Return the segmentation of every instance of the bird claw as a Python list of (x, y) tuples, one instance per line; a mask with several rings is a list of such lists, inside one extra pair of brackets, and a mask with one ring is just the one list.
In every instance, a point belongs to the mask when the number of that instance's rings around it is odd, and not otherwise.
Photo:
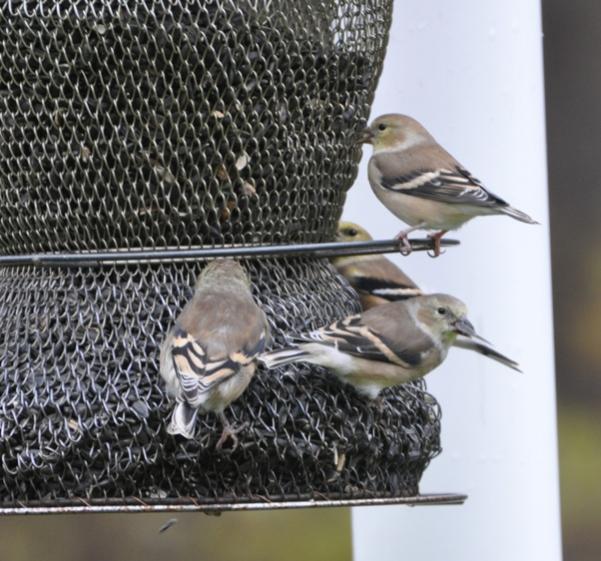
[(441, 249), (441, 239), (448, 231), (444, 230), (428, 236), (433, 243), (433, 249), (427, 252), (428, 256), (432, 258), (436, 258), (446, 252)]
[(429, 250), (427, 253), (428, 256), (432, 258), (434, 258), (438, 257), (443, 254), (447, 251), (440, 249), (440, 246), (437, 251), (435, 247), (433, 250)]
[(229, 425), (224, 426), (222, 433), (216, 445), (216, 450), (221, 450), (223, 446), (228, 440), (232, 440), (232, 446), (231, 451), (236, 450), (239, 444), (239, 440), (237, 436), (238, 433), (245, 429), (248, 423), (245, 422), (241, 425), (235, 428), (228, 424)]
[(395, 238), (395, 240), (399, 241), (399, 248), (398, 246), (399, 251), (403, 256), (407, 256), (411, 254), (413, 249), (409, 240), (406, 232), (400, 232)]
[(372, 400), (372, 402), (379, 414), (383, 413), (386, 407), (386, 402), (384, 397), (380, 394), (376, 398)]

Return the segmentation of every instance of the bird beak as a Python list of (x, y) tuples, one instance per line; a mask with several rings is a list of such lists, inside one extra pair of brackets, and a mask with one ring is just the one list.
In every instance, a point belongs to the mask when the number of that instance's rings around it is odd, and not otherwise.
[(455, 321), (454, 325), (455, 331), (459, 334), (464, 335), (471, 338), (474, 337), (478, 338), (474, 327), (472, 323), (466, 318), (460, 318)]
[(457, 333), (479, 341), (488, 345), (493, 345), (490, 342), (477, 334), (473, 325), (467, 318), (460, 318), (455, 322), (454, 326)]
[(357, 144), (371, 143), (374, 137), (373, 132), (368, 128), (364, 128), (359, 134), (357, 138), (356, 143)]

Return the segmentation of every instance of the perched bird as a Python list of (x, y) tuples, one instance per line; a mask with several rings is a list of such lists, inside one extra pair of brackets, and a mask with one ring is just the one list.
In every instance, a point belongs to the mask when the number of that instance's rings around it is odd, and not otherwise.
[[(404, 272), (388, 259), (382, 255), (358, 255), (332, 258), (332, 262), (340, 274), (345, 277), (358, 294), (364, 311), (386, 302), (403, 300), (424, 294), (416, 284)], [(521, 373), (518, 363), (500, 353), (483, 342), (474, 340), (459, 334), (453, 343), (454, 347), (475, 351)], [(368, 241), (372, 239), (371, 235), (359, 225), (349, 222), (340, 222), (338, 227), (337, 241), (348, 242)]]
[(379, 117), (360, 135), (359, 142), (373, 144), (373, 154), (369, 162), (368, 173), (370, 184), (375, 194), (390, 211), (411, 227), (396, 235), (405, 254), (412, 250), (407, 238), (409, 233), (418, 229), (439, 230), (430, 236), (434, 242), (434, 255), (440, 255), (440, 240), (447, 231), (456, 229), (475, 216), (505, 214), (517, 220), (531, 224), (538, 224), (531, 217), (513, 207), (490, 191), (445, 150), (439, 145), (433, 137), (421, 124), (411, 117), (395, 114), (388, 114)]
[[(391, 301), (401, 300), (422, 295), (422, 292), (414, 281), (389, 260), (381, 254), (366, 254), (334, 257), (331, 261), (341, 275), (345, 277), (360, 297), (362, 309), (367, 310), (377, 305)], [(372, 236), (363, 227), (351, 222), (339, 222), (335, 241), (344, 242), (356, 242), (373, 240)]]
[(251, 293), (249, 279), (244, 269), (235, 261), (227, 259), (213, 261), (203, 269), (197, 280), (193, 297), (184, 307), (161, 347), (160, 362), (160, 373), (165, 382), (169, 394), (175, 398), (176, 404), (167, 430), (171, 434), (179, 434), (189, 439), (194, 437), (196, 419), (198, 412), (215, 412), (220, 416), (224, 428), (216, 448), (221, 448), (228, 438), (232, 438), (234, 449), (238, 444), (237, 433), (244, 427), (232, 428), (224, 413), (224, 409), (244, 392), (255, 373), (257, 356), (263, 351), (269, 335), (269, 329), (265, 314), (255, 302)]
[(270, 369), (291, 363), (304, 362), (327, 367), (341, 380), (352, 385), (363, 395), (375, 399), (384, 388), (399, 385), (424, 376), (443, 362), (450, 347), (460, 334), (469, 338), (478, 338), (472, 325), (466, 317), (467, 311), (465, 305), (459, 300), (449, 295), (435, 294), (380, 305), (358, 315), (354, 315), (292, 340), (292, 346), (263, 354), (260, 359)]

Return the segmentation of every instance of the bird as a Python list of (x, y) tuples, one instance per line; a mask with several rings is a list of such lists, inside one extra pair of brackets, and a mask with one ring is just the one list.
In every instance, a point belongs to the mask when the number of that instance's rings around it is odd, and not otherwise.
[[(387, 302), (403, 300), (425, 294), (411, 278), (392, 262), (382, 255), (371, 254), (367, 255), (343, 256), (332, 258), (332, 262), (339, 274), (343, 276), (358, 294), (364, 311)], [(518, 363), (497, 351), (481, 340), (474, 340), (459, 334), (454, 342), (453, 347), (474, 351), (500, 363), (516, 371), (521, 372)], [(342, 242), (351, 242), (368, 241), (373, 239), (367, 230), (361, 226), (351, 222), (341, 221), (338, 226), (336, 240)]]
[(258, 354), (262, 353), (270, 337), (269, 325), (265, 314), (252, 297), (250, 280), (245, 270), (237, 261), (230, 259), (220, 259), (209, 263), (201, 272), (197, 279), (192, 298), (184, 307), (161, 345), (160, 354), (160, 373), (165, 382), (168, 394), (175, 399), (175, 404), (167, 430), (169, 434), (180, 435), (188, 439), (194, 438), (197, 413), (215, 412), (222, 421), (223, 431), (216, 445), (218, 450), (231, 438), (234, 450), (238, 444), (237, 433), (245, 427), (232, 427), (223, 410), (245, 391), (256, 371)]
[(352, 315), (306, 334), (292, 337), (290, 346), (263, 353), (259, 359), (269, 369), (297, 362), (304, 362), (328, 368), (340, 380), (351, 385), (362, 395), (370, 399), (377, 399), (382, 390), (421, 378), (441, 364), (447, 356), (449, 348), (459, 335), (471, 338), (479, 338), (468, 318), (465, 304), (452, 296), (444, 294), (433, 294), (379, 305), (359, 314)]
[[(337, 270), (351, 285), (359, 295), (362, 309), (367, 310), (377, 305), (392, 301), (401, 300), (424, 294), (415, 282), (387, 258), (379, 254), (366, 254), (364, 255), (353, 255), (335, 256), (330, 260)], [(336, 242), (361, 242), (373, 240), (372, 236), (361, 226), (355, 223), (342, 221), (337, 225)]]
[(411, 252), (408, 234), (419, 229), (437, 231), (430, 235), (434, 245), (434, 256), (441, 255), (440, 240), (448, 231), (457, 229), (474, 217), (484, 215), (506, 215), (524, 223), (539, 224), (525, 213), (509, 205), (505, 200), (489, 191), (486, 187), (440, 145), (428, 131), (416, 120), (409, 116), (397, 114), (386, 114), (377, 118), (359, 134), (358, 142), (372, 144), (373, 152), (368, 165), (368, 179), (377, 198), (395, 215), (410, 226), (396, 236), (403, 254)]

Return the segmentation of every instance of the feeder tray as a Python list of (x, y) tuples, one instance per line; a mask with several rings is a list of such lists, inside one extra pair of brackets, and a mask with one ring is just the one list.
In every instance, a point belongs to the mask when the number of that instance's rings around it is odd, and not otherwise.
[(198, 258), (230, 252), (240, 256), (252, 279), (255, 296), (268, 315), (277, 345), (289, 334), (316, 328), (359, 310), (357, 296), (325, 258), (348, 190), (355, 179), (360, 152), (352, 140), (365, 123), (382, 64), (393, 0), (311, 0), (295, 3), (284, 0), (77, 1), (39, 0), (3, 3), (0, 8), (0, 398), (0, 513), (71, 512), (134, 510), (213, 510), (390, 503), (459, 502), (462, 495), (419, 496), (418, 481), (429, 462), (440, 450), (440, 410), (421, 380), (386, 392), (381, 411), (318, 367), (297, 366), (291, 375), (260, 370), (245, 394), (227, 410), (231, 420), (247, 424), (236, 450), (215, 451), (220, 421), (210, 414), (199, 419), (197, 440), (184, 441), (165, 432), (171, 408), (158, 374), (158, 346), (185, 302), (204, 263)]

